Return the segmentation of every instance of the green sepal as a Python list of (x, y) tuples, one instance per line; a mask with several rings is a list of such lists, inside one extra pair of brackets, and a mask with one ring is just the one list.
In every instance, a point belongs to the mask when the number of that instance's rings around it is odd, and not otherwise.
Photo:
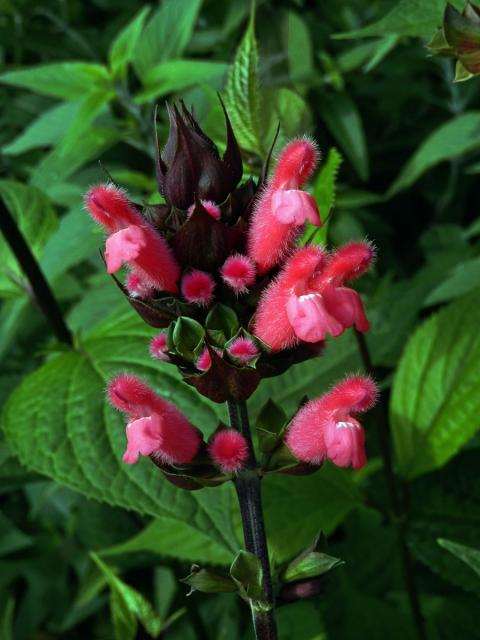
[(233, 592), (237, 591), (237, 585), (231, 577), (211, 571), (211, 570), (203, 568), (197, 565), (192, 565), (191, 569), (191, 573), (180, 581), (186, 584), (191, 588), (187, 595), (191, 595), (194, 591), (198, 591), (206, 593), (210, 593)]
[(252, 553), (244, 550), (240, 550), (232, 563), (230, 570), (230, 575), (237, 586), (240, 594), (244, 599), (256, 601), (261, 601), (263, 597), (263, 590), (262, 585), (263, 575), (263, 571), (261, 563), (258, 557)]
[(270, 399), (268, 399), (261, 409), (256, 422), (256, 429), (258, 437), (260, 450), (264, 453), (272, 453), (279, 443), (280, 438), (287, 421), (287, 416), (281, 407)]
[(227, 342), (236, 334), (239, 329), (240, 325), (238, 318), (234, 310), (225, 305), (218, 303), (211, 309), (206, 318), (205, 325), (208, 335), (213, 343), (217, 346), (223, 348)]
[(195, 357), (195, 352), (198, 346), (203, 340), (205, 336), (205, 329), (194, 319), (182, 316), (175, 321), (172, 335), (173, 343), (176, 352), (188, 360), (193, 361)]
[(337, 567), (346, 564), (343, 560), (326, 554), (323, 550), (325, 547), (325, 540), (323, 536), (319, 534), (315, 539), (311, 545), (306, 549), (296, 558), (290, 562), (281, 574), (281, 580), (285, 583), (293, 582), (318, 577), (327, 573)]
[(247, 367), (255, 368), (257, 362), (262, 355), (262, 350), (264, 343), (249, 333), (241, 326), (237, 333), (225, 343), (225, 347), (226, 352), (228, 352), (229, 347), (239, 338), (245, 338), (249, 340), (256, 346), (258, 351), (258, 355), (254, 357), (245, 364), (241, 362), (241, 360), (232, 355), (227, 353), (228, 357), (235, 365), (242, 367), (249, 366)]

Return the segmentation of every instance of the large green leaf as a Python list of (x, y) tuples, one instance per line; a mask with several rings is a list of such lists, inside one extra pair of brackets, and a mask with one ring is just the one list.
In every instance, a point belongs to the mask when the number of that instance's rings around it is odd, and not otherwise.
[(446, 302), (455, 299), (464, 295), (475, 289), (480, 287), (480, 257), (466, 260), (455, 265), (447, 275), (444, 281), (439, 283), (430, 293), (425, 301), (425, 306), (439, 304), (437, 303)]
[(368, 151), (362, 121), (356, 105), (346, 93), (324, 94), (319, 104), (320, 113), (323, 120), (362, 180), (367, 180), (369, 173), (369, 162)]
[(150, 10), (150, 6), (145, 6), (134, 17), (120, 32), (115, 38), (110, 46), (109, 55), (109, 61), (112, 72), (115, 77), (124, 77), (128, 66), (132, 59), (144, 25), (147, 16)]
[(0, 76), (0, 82), (32, 90), (34, 92), (68, 100), (75, 100), (84, 98), (85, 94), (96, 89), (105, 89), (109, 84), (109, 75), (106, 68), (98, 64), (78, 62), (60, 62), (7, 72)]
[(415, 182), (427, 171), (438, 163), (455, 158), (480, 147), (480, 111), (474, 111), (460, 115), (444, 123), (429, 135), (416, 151), (403, 168), (397, 178), (387, 192), (386, 197), (391, 197), (410, 186)]
[(477, 418), (480, 410), (480, 397), (478, 390), (480, 383), (480, 336), (478, 330), (480, 319), (480, 307), (477, 296), (470, 296), (452, 304), (423, 323), (409, 341), (400, 362), (393, 384), (390, 411), (396, 453), (400, 471), (404, 477), (412, 478), (444, 464), (471, 438), (480, 426)]
[(160, 63), (175, 58), (180, 58), (190, 40), (197, 17), (203, 0), (165, 0), (159, 9), (151, 18), (143, 31), (135, 49), (133, 62), (135, 69), (142, 80), (156, 66)]
[(254, 15), (253, 10), (247, 30), (239, 46), (234, 60), (229, 72), (225, 92), (225, 102), (232, 124), (241, 147), (245, 149), (261, 155), (263, 151), (261, 119), (261, 96), (258, 78), (258, 51), (254, 25)]
[(215, 427), (221, 410), (197, 395), (193, 389), (182, 382), (174, 371), (151, 361), (147, 354), (148, 339), (154, 333), (129, 310), (103, 323), (74, 351), (69, 351), (53, 357), (41, 368), (26, 378), (7, 400), (1, 417), (7, 440), (13, 451), (25, 465), (93, 498), (155, 516), (166, 516), (182, 521), (187, 520), (193, 528), (200, 530), (228, 550), (236, 550), (237, 544), (230, 525), (230, 492), (227, 486), (195, 492), (181, 490), (170, 485), (148, 459), (142, 459), (137, 465), (127, 466), (120, 459), (125, 446), (124, 421), (105, 401), (104, 390), (109, 377), (123, 369), (140, 375), (165, 397), (170, 398), (188, 415), (192, 422), (209, 434)]
[[(56, 215), (48, 199), (41, 191), (34, 187), (10, 180), (0, 180), (0, 196), (5, 203), (36, 258), (41, 256), (47, 239), (55, 229), (57, 224)], [(16, 282), (23, 282), (23, 275), (19, 266), (4, 238), (0, 234), (0, 296), (8, 296), (22, 294), (22, 289)]]
[(2, 148), (3, 153), (10, 155), (17, 155), (38, 147), (49, 146), (59, 142), (73, 122), (77, 114), (79, 107), (79, 103), (74, 101), (61, 103), (44, 112), (13, 140)]
[(468, 565), (479, 577), (480, 575), (480, 551), (471, 547), (460, 544), (447, 539), (439, 538), (438, 544)]
[[(429, 38), (442, 21), (442, 16), (446, 5), (445, 0), (400, 0), (385, 16), (372, 24), (340, 34), (336, 34), (336, 38), (342, 39), (379, 36), (384, 36), (388, 34), (394, 34), (404, 36), (422, 37)], [(453, 4), (460, 8), (464, 5), (463, 0), (453, 0)]]

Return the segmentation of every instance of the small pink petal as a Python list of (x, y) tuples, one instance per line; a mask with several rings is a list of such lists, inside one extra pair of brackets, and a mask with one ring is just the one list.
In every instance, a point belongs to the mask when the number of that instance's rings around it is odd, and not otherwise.
[(321, 294), (307, 294), (300, 296), (292, 295), (288, 300), (286, 308), (288, 319), (297, 337), (306, 342), (313, 343), (324, 340), (327, 333), (333, 336), (341, 335), (343, 331), (343, 326), (333, 317), (328, 312), (325, 308)]
[(133, 271), (127, 276), (125, 284), (128, 293), (133, 297), (150, 298), (154, 296), (155, 290), (148, 281), (141, 277), (141, 275)]
[(316, 203), (313, 197), (310, 193), (299, 190), (287, 190), (279, 189), (273, 193), (271, 203), (272, 211), (277, 220), (284, 224), (288, 224), (303, 225), (308, 219), (314, 226), (321, 226), (322, 224)]
[(327, 287), (323, 292), (324, 303), (327, 311), (332, 316), (346, 329), (355, 325), (358, 331), (365, 332), (369, 330), (369, 323), (364, 311), (362, 302), (358, 293), (352, 289), (345, 287)]
[(348, 415), (346, 420), (335, 422), (333, 419), (328, 421), (325, 426), (324, 436), (327, 453), (327, 457), (336, 465), (340, 467), (347, 467), (351, 465), (354, 468), (361, 468), (366, 463), (365, 446), (365, 433), (359, 422), (354, 418)]
[(112, 274), (116, 272), (121, 268), (123, 263), (129, 263), (135, 261), (146, 244), (145, 237), (142, 227), (138, 226), (130, 226), (113, 234), (107, 238), (106, 244), (105, 257), (108, 273)]
[(211, 366), (211, 357), (208, 349), (205, 347), (195, 364), (196, 368), (200, 370), (201, 371), (207, 371)]
[(150, 343), (150, 352), (153, 357), (160, 360), (165, 361), (169, 361), (169, 357), (166, 352), (167, 350), (167, 338), (166, 333), (162, 332), (153, 338)]
[(126, 427), (127, 443), (127, 448), (123, 457), (123, 461), (128, 464), (132, 464), (138, 461), (139, 455), (148, 456), (155, 453), (161, 448), (163, 440), (162, 433), (162, 419), (159, 415), (155, 414), (154, 415), (140, 418), (129, 422)]

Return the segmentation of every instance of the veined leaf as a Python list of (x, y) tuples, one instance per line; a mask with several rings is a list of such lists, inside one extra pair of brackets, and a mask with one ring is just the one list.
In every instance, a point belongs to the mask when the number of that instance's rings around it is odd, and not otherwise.
[(472, 295), (452, 304), (423, 323), (410, 339), (402, 357), (393, 384), (390, 411), (396, 453), (400, 471), (405, 478), (412, 478), (443, 465), (472, 437), (479, 427), (480, 396), (477, 391), (480, 384), (480, 371), (478, 365), (480, 357), (480, 337), (478, 331), (480, 320), (480, 309), (477, 296)]
[(480, 551), (471, 547), (456, 543), (452, 541), (440, 538), (438, 540), (438, 544), (461, 560), (466, 564), (480, 577)]
[(239, 46), (233, 63), (230, 69), (225, 90), (225, 103), (236, 135), (241, 147), (260, 155), (264, 152), (261, 133), (261, 96), (258, 78), (258, 51), (254, 28), (254, 12), (253, 9), (247, 30)]
[(131, 466), (122, 463), (121, 456), (125, 446), (125, 424), (123, 418), (106, 404), (104, 391), (107, 380), (114, 374), (125, 369), (144, 378), (165, 397), (171, 399), (196, 424), (208, 433), (212, 432), (223, 412), (180, 381), (179, 375), (173, 369), (151, 362), (147, 353), (147, 343), (154, 332), (129, 310), (123, 316), (118, 313), (93, 331), (76, 351), (65, 352), (52, 358), (17, 387), (6, 402), (2, 418), (8, 444), (26, 466), (53, 478), (58, 482), (96, 499), (155, 516), (164, 516), (185, 521), (216, 541), (228, 551), (236, 551), (237, 543), (230, 524), (230, 490), (226, 485), (211, 491), (186, 492), (170, 485), (150, 460), (144, 459)]

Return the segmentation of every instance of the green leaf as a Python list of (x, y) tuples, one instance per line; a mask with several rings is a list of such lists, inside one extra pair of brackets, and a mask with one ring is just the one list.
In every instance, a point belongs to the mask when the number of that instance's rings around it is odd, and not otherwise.
[(78, 112), (79, 107), (79, 103), (73, 101), (59, 104), (44, 112), (36, 119), (12, 141), (2, 148), (3, 153), (10, 155), (17, 155), (38, 147), (49, 146), (56, 144), (60, 141), (73, 122)]
[(386, 197), (390, 198), (413, 184), (427, 171), (440, 162), (462, 156), (462, 155), (480, 147), (480, 111), (472, 111), (453, 118), (440, 126), (427, 137), (402, 169), (399, 175), (387, 192)]
[(150, 635), (156, 639), (162, 628), (162, 621), (146, 598), (140, 593), (121, 580), (96, 554), (91, 553), (91, 557), (105, 578), (110, 588), (111, 597), (110, 602), (112, 617), (116, 640), (135, 640), (138, 620)]
[(335, 203), (336, 188), (336, 184), (338, 172), (343, 159), (341, 155), (335, 147), (329, 149), (327, 157), (322, 166), (314, 182), (313, 193), (323, 219), (328, 216)]
[(262, 600), (263, 594), (262, 584), (263, 574), (262, 566), (258, 557), (252, 553), (244, 550), (240, 550), (233, 561), (230, 570), (230, 574), (243, 596), (256, 601)]
[(202, 0), (165, 0), (160, 7), (153, 15), (144, 29), (135, 49), (133, 62), (135, 69), (142, 81), (152, 69), (162, 62), (181, 57), (190, 40), (202, 2)]
[(324, 94), (319, 105), (321, 117), (353, 166), (360, 178), (365, 181), (369, 178), (369, 162), (368, 153), (363, 126), (360, 115), (354, 103), (346, 93)]
[(183, 90), (191, 86), (206, 83), (220, 86), (228, 68), (225, 62), (190, 59), (180, 60), (176, 59), (159, 63), (151, 68), (144, 77), (144, 89), (135, 96), (135, 102), (141, 104), (163, 95)]
[(255, 425), (259, 442), (259, 446), (262, 452), (269, 453), (274, 449), (278, 442), (279, 435), (287, 420), (285, 413), (270, 397), (261, 410), (259, 414)]
[(400, 361), (393, 383), (390, 411), (395, 448), (400, 471), (405, 478), (412, 478), (443, 465), (472, 437), (479, 427), (477, 418), (480, 407), (480, 396), (476, 391), (480, 382), (478, 363), (480, 356), (480, 339), (478, 331), (480, 312), (477, 296), (470, 296), (452, 304), (423, 323), (411, 337)]
[(147, 6), (141, 9), (136, 15), (120, 32), (115, 38), (110, 46), (109, 57), (109, 61), (113, 76), (121, 78), (125, 76), (128, 65), (133, 58), (135, 49), (140, 38), (145, 21), (151, 7)]
[(261, 118), (260, 114), (261, 108), (261, 96), (258, 78), (258, 51), (254, 28), (254, 10), (253, 8), (247, 30), (239, 46), (229, 72), (225, 90), (225, 102), (236, 136), (241, 147), (259, 155), (263, 154)]
[(304, 580), (326, 574), (333, 569), (344, 564), (344, 561), (324, 553), (317, 551), (310, 551), (309, 553), (303, 554), (288, 565), (282, 575), (282, 582), (293, 582), (299, 580)]
[(210, 337), (213, 341), (223, 348), (226, 342), (236, 335), (240, 325), (238, 318), (234, 310), (225, 305), (218, 303), (209, 311), (205, 321), (205, 326)]
[(189, 522), (167, 517), (161, 517), (155, 519), (144, 529), (132, 538), (120, 544), (101, 551), (102, 557), (115, 556), (122, 556), (128, 553), (147, 552), (166, 557), (171, 557), (190, 562), (202, 561), (202, 563), (227, 566), (231, 561), (231, 553), (227, 551), (223, 545), (219, 544), (213, 539), (193, 526)]
[(107, 70), (104, 66), (92, 63), (74, 62), (60, 62), (12, 71), (0, 75), (0, 82), (11, 85), (29, 89), (37, 93), (68, 100), (75, 100), (84, 98), (86, 93), (99, 89), (105, 90), (109, 85), (109, 75)]
[(150, 460), (144, 458), (132, 466), (122, 463), (121, 458), (125, 445), (125, 420), (110, 408), (103, 397), (108, 378), (123, 369), (140, 376), (165, 397), (172, 400), (191, 420), (209, 435), (223, 417), (223, 409), (198, 396), (192, 388), (181, 383), (179, 375), (173, 368), (152, 362), (147, 353), (148, 340), (155, 334), (126, 306), (123, 314), (116, 313), (88, 335), (78, 351), (69, 351), (51, 358), (39, 369), (25, 378), (5, 403), (1, 419), (9, 446), (26, 466), (53, 478), (58, 482), (95, 499), (154, 516), (164, 516), (189, 522), (190, 526), (204, 533), (230, 552), (239, 548), (230, 523), (230, 488), (224, 485), (212, 491), (187, 492), (174, 487), (166, 481)]
[(439, 538), (437, 541), (440, 546), (447, 550), (465, 563), (480, 577), (480, 551), (476, 549), (445, 539)]
[[(346, 39), (377, 36), (384, 36), (388, 34), (394, 34), (402, 36), (429, 38), (435, 30), (442, 22), (442, 18), (445, 7), (445, 0), (400, 0), (384, 17), (365, 27), (334, 35), (338, 39)], [(463, 7), (463, 0), (454, 0), (453, 4)]]
[[(20, 231), (29, 245), (34, 255), (38, 260), (41, 256), (47, 240), (57, 226), (57, 219), (56, 214), (47, 197), (37, 188), (10, 180), (0, 180), (0, 195), (16, 222)], [(4, 238), (0, 235), (0, 296), (8, 296), (22, 294), (20, 286), (13, 281), (23, 282), (24, 278), (21, 269)]]
[(424, 302), (424, 306), (435, 305), (443, 302), (447, 302), (462, 296), (480, 287), (480, 258), (477, 257), (460, 263), (453, 267), (447, 275), (444, 281), (432, 290)]
[(309, 79), (314, 73), (314, 60), (312, 40), (309, 30), (304, 20), (295, 12), (289, 11), (286, 18), (288, 62), (290, 77), (294, 83), (300, 83)]
[(0, 556), (10, 554), (30, 546), (33, 542), (31, 537), (26, 535), (16, 527), (13, 524), (4, 514), (0, 512)]
[(207, 593), (232, 592), (238, 591), (236, 584), (230, 577), (219, 574), (207, 569), (202, 568), (197, 565), (193, 565), (191, 569), (191, 573), (180, 581), (188, 585), (191, 589), (188, 595), (196, 591)]
[(14, 640), (13, 629), (13, 622), (15, 605), (15, 601), (13, 598), (9, 598), (6, 602), (2, 609), (0, 609), (0, 637), (4, 640)]

